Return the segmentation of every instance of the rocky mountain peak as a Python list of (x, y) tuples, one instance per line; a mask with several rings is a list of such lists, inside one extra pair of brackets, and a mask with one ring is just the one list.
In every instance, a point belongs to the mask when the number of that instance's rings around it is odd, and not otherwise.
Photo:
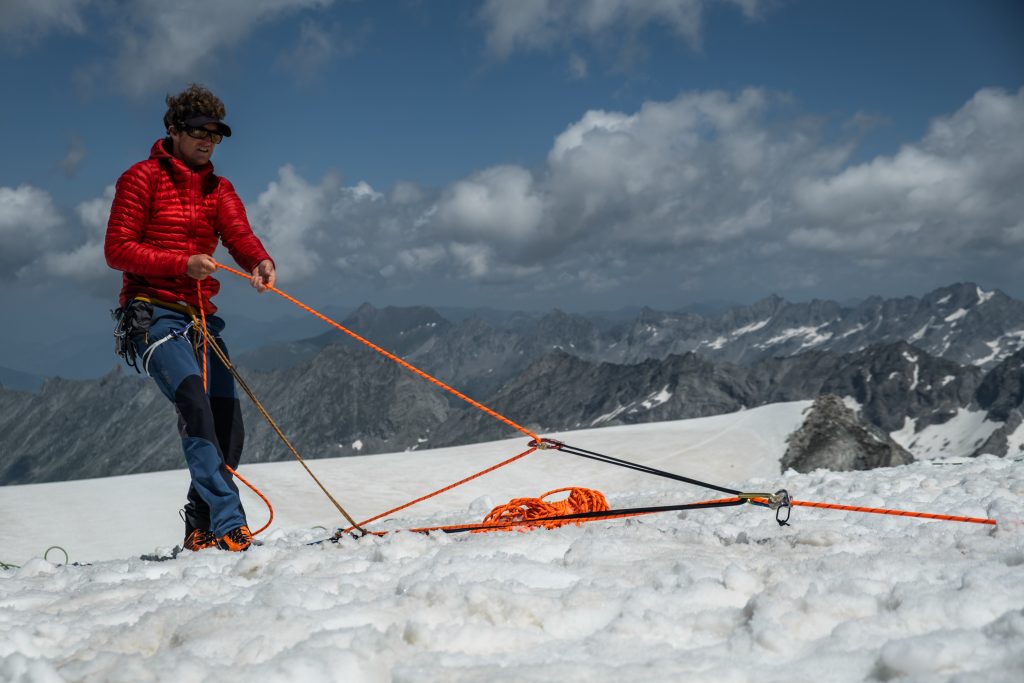
[(1021, 408), (1024, 403), (1024, 348), (1005, 359), (985, 376), (977, 390), (977, 398), (980, 406), (989, 411), (989, 419), (993, 421), (1005, 421), (1012, 410)]

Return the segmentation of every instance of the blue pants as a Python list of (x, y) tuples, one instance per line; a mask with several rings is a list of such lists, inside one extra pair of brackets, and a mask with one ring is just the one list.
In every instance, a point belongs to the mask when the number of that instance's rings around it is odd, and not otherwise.
[[(192, 321), (191, 316), (157, 307), (147, 334), (137, 334), (133, 340), (140, 358), (146, 357), (148, 372), (165, 396), (174, 404), (178, 414), (182, 445), (191, 477), (185, 513), (186, 527), (210, 530), (219, 537), (247, 523), (234, 479), (224, 466), (238, 467), (244, 439), (240, 407), (233, 378), (221, 361), (210, 351), (207, 363), (208, 391), (204, 391), (202, 374), (191, 339), (199, 339), (199, 354), (203, 353), (201, 335), (191, 330), (181, 335)], [(218, 336), (226, 324), (218, 316), (207, 317), (207, 329), (227, 356), (227, 349)], [(178, 335), (161, 342), (172, 331)], [(152, 354), (145, 356), (152, 346)]]

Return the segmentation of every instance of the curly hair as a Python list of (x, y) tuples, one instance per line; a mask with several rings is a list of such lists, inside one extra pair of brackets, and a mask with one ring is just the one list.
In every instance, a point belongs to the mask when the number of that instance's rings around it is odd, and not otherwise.
[(174, 96), (168, 95), (165, 100), (168, 107), (163, 119), (164, 127), (168, 129), (184, 119), (191, 114), (203, 114), (220, 119), (224, 119), (226, 111), (223, 102), (207, 88), (197, 83), (191, 83), (187, 89)]

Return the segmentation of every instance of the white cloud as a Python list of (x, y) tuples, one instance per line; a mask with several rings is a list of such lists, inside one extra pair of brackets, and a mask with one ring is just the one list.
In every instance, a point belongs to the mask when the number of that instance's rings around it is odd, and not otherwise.
[(515, 52), (544, 49), (569, 41), (576, 36), (595, 39), (627, 40), (650, 24), (666, 25), (694, 48), (700, 48), (702, 20), (705, 9), (712, 4), (729, 4), (739, 6), (748, 18), (754, 17), (762, 4), (761, 0), (588, 0), (569, 2), (560, 0), (488, 0), (479, 11), (479, 19), (485, 25), (488, 50), (503, 59)]
[(467, 179), (454, 183), (445, 193), (438, 205), (435, 220), (439, 233), (463, 240), (476, 240), (514, 245), (535, 240), (540, 227), (544, 211), (544, 199), (536, 191), (532, 175), (526, 170), (513, 166), (499, 166), (482, 171)]
[(334, 0), (219, 0), (213, 3), (202, 0), (177, 0), (171, 3), (160, 0), (137, 0), (111, 13), (111, 20), (118, 51), (115, 61), (116, 82), (129, 93), (140, 94), (161, 90), (197, 79), (223, 50), (242, 41), (259, 25), (291, 12), (325, 7)]
[(996, 247), (1013, 243), (1024, 207), (1024, 105), (1024, 88), (1014, 94), (996, 89), (983, 89), (953, 115), (935, 119), (922, 141), (904, 146), (897, 154), (850, 167), (834, 175), (804, 178), (794, 186), (793, 195), (801, 222), (789, 239), (796, 246), (861, 255), (894, 258), (914, 257), (915, 252), (941, 256), (976, 247)]
[(112, 185), (105, 189), (103, 196), (80, 203), (76, 208), (75, 212), (83, 229), (82, 233), (85, 237), (84, 243), (80, 243), (68, 250), (57, 250), (46, 253), (43, 257), (42, 264), (49, 275), (63, 277), (82, 282), (89, 282), (108, 279), (111, 272), (106, 263), (104, 252), (104, 238), (116, 187)]
[[(547, 158), (532, 169), (507, 164), (484, 169), (437, 190), (402, 181), (384, 193), (361, 181), (346, 185), (334, 174), (311, 182), (287, 165), (249, 207), (253, 227), (276, 258), (283, 284), (315, 279), (339, 291), (414, 291), (426, 299), (432, 287), (484, 284), (504, 298), (595, 292), (669, 291), (741, 284), (746, 291), (812, 287), (931, 272), (943, 280), (970, 279), (963, 264), (976, 262), (995, 281), (1012, 277), (1012, 255), (1024, 240), (1024, 91), (982, 90), (955, 113), (934, 120), (926, 136), (892, 155), (850, 165), (851, 143), (823, 139), (821, 125), (801, 113), (788, 97), (752, 88), (738, 93), (710, 92), (685, 93), (667, 102), (648, 102), (634, 112), (588, 111), (553, 140)], [(19, 187), (20, 213), (36, 212), (36, 229), (57, 233), (61, 219), (44, 192)], [(79, 221), (95, 231), (104, 208), (96, 201), (78, 207)], [(86, 238), (83, 263), (91, 262)], [(71, 248), (60, 252), (73, 261)]]
[(286, 283), (291, 279), (300, 279), (315, 273), (321, 263), (318, 245), (324, 237), (327, 219), (329, 215), (330, 199), (341, 184), (336, 176), (327, 176), (318, 187), (309, 183), (299, 176), (291, 165), (279, 169), (277, 180), (272, 181), (249, 210), (251, 222), (275, 261), (281, 264), (280, 273), (281, 281)]
[(44, 190), (28, 185), (22, 185), (16, 188), (0, 187), (0, 279), (10, 279), (22, 272), (26, 272), (35, 260), (61, 240), (64, 220), (49, 194)]

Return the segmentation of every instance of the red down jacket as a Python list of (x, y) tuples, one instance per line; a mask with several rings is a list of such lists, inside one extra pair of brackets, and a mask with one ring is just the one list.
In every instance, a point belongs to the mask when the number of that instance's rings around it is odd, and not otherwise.
[[(189, 256), (202, 253), (212, 255), (220, 239), (243, 271), (250, 272), (262, 261), (271, 258), (250, 227), (243, 204), (229, 181), (214, 175), (212, 163), (193, 170), (169, 153), (170, 141), (161, 139), (153, 145), (149, 158), (132, 166), (118, 180), (105, 239), (105, 256), (109, 266), (124, 273), (120, 301), (122, 306), (133, 297), (143, 295), (170, 302), (182, 302), (198, 306), (196, 281), (185, 273)], [(210, 300), (219, 290), (219, 282), (211, 276), (202, 281), (203, 307), (207, 314), (217, 311)]]

